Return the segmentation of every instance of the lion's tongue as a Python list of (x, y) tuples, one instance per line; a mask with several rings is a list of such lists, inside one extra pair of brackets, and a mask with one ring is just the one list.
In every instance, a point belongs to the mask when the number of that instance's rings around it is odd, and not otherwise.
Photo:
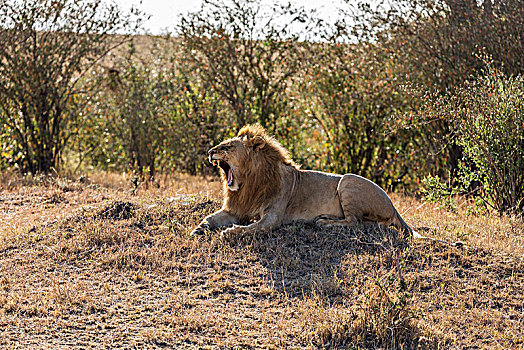
[(231, 186), (233, 182), (233, 176), (231, 168), (228, 171), (227, 178), (227, 182), (229, 186)]

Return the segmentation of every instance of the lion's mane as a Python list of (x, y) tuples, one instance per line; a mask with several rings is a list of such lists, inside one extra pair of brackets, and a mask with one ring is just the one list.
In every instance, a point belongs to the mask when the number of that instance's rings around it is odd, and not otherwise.
[[(224, 209), (245, 220), (256, 215), (271, 203), (274, 198), (279, 194), (283, 176), (281, 165), (284, 164), (298, 169), (298, 167), (291, 158), (288, 151), (274, 138), (270, 136), (266, 133), (265, 129), (258, 125), (246, 125), (239, 132), (237, 136), (243, 140), (247, 156), (242, 159), (240, 172), (241, 172), (242, 187), (237, 191), (233, 191), (228, 188), (224, 173), (222, 179), (224, 183)], [(252, 148), (263, 139), (263, 146), (257, 149)]]

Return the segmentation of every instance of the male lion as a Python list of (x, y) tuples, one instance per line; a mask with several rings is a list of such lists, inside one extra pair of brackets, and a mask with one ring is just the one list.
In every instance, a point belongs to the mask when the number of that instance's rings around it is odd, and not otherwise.
[[(192, 231), (191, 235), (200, 234), (207, 229), (229, 226), (223, 233), (230, 234), (272, 229), (295, 220), (316, 221), (319, 225), (332, 226), (353, 226), (359, 223), (377, 222), (385, 226), (394, 225), (398, 230), (406, 231), (417, 237), (422, 238), (407, 225), (396, 210), (387, 194), (376, 183), (357, 175), (351, 174), (339, 175), (316, 171), (300, 170), (290, 157), (288, 151), (284, 148), (259, 125), (247, 125), (242, 128), (236, 137), (223, 142), (208, 151), (210, 161), (221, 168), (221, 176), (224, 183), (224, 200), (222, 209), (208, 216)], [(256, 222), (246, 225), (238, 225), (247, 223), (258, 218)]]

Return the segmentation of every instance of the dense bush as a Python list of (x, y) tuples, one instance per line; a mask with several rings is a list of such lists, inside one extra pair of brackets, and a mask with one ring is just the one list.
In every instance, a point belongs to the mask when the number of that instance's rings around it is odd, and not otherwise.
[(182, 17), (177, 33), (182, 40), (182, 46), (186, 54), (191, 57), (194, 69), (198, 71), (199, 79), (210, 88), (217, 92), (221, 99), (226, 102), (230, 112), (235, 117), (233, 125), (239, 127), (248, 123), (257, 122), (275, 132), (280, 117), (289, 111), (290, 100), (285, 92), (293, 80), (305, 65), (305, 51), (299, 41), (299, 35), (307, 33), (307, 24), (300, 32), (293, 28), (310, 20), (305, 11), (289, 6), (267, 6), (263, 2), (252, 0), (235, 0), (223, 1), (206, 0), (199, 11), (190, 13)]
[(486, 203), (500, 212), (522, 212), (524, 204), (524, 76), (507, 76), (499, 70), (488, 67), (481, 77), (456, 90), (452, 96), (427, 98), (424, 118), (445, 119), (451, 121), (454, 127), (454, 142), (462, 148), (464, 156), (462, 168), (457, 180), (462, 188), (470, 188), (475, 186), (472, 190), (479, 193)]
[[(115, 19), (118, 9), (101, 7), (87, 0), (79, 2), (34, 0), (23, 5), (15, 1), (2, 3), (0, 15), (8, 21), (0, 27), (5, 46), (0, 67), (0, 168), (16, 166), (27, 172), (50, 171), (63, 159), (78, 169), (130, 170), (142, 176), (175, 170), (193, 173), (209, 172), (212, 168), (206, 160), (206, 150), (224, 138), (233, 136), (243, 124), (257, 122), (268, 128), (305, 168), (361, 174), (388, 188), (416, 189), (420, 178), (432, 173), (426, 184), (436, 184), (440, 178), (452, 185), (461, 184), (459, 191), (436, 185), (448, 198), (465, 189), (476, 192), (499, 211), (522, 211), (522, 86), (522, 64), (522, 3), (516, 0), (505, 3), (485, 1), (481, 2), (397, 0), (384, 13), (362, 2), (353, 15), (347, 13), (333, 27), (314, 18), (313, 14), (292, 6), (268, 5), (251, 0), (205, 1), (200, 10), (182, 16), (175, 38), (135, 38), (130, 48), (117, 50), (110, 60), (103, 57), (112, 46), (127, 40), (126, 36), (108, 34), (118, 28), (129, 29), (138, 22), (133, 13)], [(494, 70), (485, 72), (478, 52), (492, 53)], [(78, 36), (89, 22), (92, 18), (96, 32)], [(438, 93), (409, 94), (406, 85)], [(29, 47), (36, 48), (36, 61), (29, 58)], [(53, 23), (50, 13), (60, 14)], [(313, 32), (322, 34), (309, 41)], [(40, 2), (51, 6), (39, 8)]]
[(48, 172), (58, 167), (63, 152), (77, 127), (79, 111), (82, 106), (77, 104), (77, 94), (82, 93), (78, 88), (78, 84), (86, 72), (112, 48), (126, 40), (126, 36), (111, 35), (125, 29), (134, 30), (140, 22), (136, 11), (124, 12), (114, 5), (101, 5), (98, 1), (42, 0), (16, 1), (0, 1), (0, 121), (2, 128), (0, 143), (5, 146), (1, 155), (3, 162), (16, 166), (25, 172)]
[(156, 59), (144, 59), (144, 52), (137, 53), (135, 43), (130, 44), (122, 58), (118, 59), (110, 69), (104, 69), (96, 73), (87, 84), (97, 86), (98, 93), (89, 101), (89, 113), (85, 115), (85, 122), (77, 141), (77, 153), (87, 155), (88, 164), (106, 170), (129, 170), (141, 175), (154, 176), (157, 171), (166, 172), (176, 170), (196, 173), (204, 171), (206, 150), (226, 132), (227, 119), (223, 104), (213, 91), (200, 83), (182, 59), (173, 60), (171, 51), (173, 43), (167, 39), (159, 38), (153, 40), (150, 54)]
[(395, 123), (395, 115), (408, 107), (408, 101), (400, 88), (393, 78), (393, 68), (387, 56), (381, 55), (380, 49), (375, 46), (329, 44), (317, 46), (312, 58), (309, 77), (303, 87), (303, 99), (307, 104), (307, 112), (318, 123), (325, 138), (317, 152), (322, 156), (316, 165), (325, 170), (343, 173), (356, 173), (367, 177), (381, 184), (394, 186), (406, 176), (414, 164), (408, 165), (405, 158), (412, 150), (414, 133), (408, 130), (400, 130)]
[(136, 170), (139, 174), (146, 173), (153, 177), (162, 157), (168, 149), (169, 143), (172, 139), (172, 120), (168, 118), (166, 110), (173, 88), (173, 81), (171, 77), (171, 72), (131, 61), (127, 59), (102, 73), (98, 78), (99, 93), (93, 99), (93, 109), (87, 116), (84, 126), (80, 145), (89, 151), (91, 162), (99, 168), (128, 168)]
[(486, 0), (394, 0), (386, 3), (366, 2), (358, 2), (358, 9), (345, 15), (351, 18), (353, 31), (359, 40), (373, 40), (385, 43), (396, 57), (411, 81), (419, 81), (429, 85), (438, 87), (441, 91), (450, 90), (457, 87), (472, 76), (480, 73), (484, 65), (480, 54), (491, 56), (495, 65), (499, 67), (507, 74), (524, 74), (524, 62), (521, 58), (524, 54), (524, 2), (520, 0), (495, 1)]
[(178, 30), (180, 38), (150, 39), (156, 43), (146, 52), (131, 48), (112, 68), (102, 70), (89, 84), (96, 85), (97, 96), (89, 102), (92, 107), (77, 143), (76, 154), (87, 155), (86, 159), (95, 167), (106, 169), (132, 170), (140, 174), (147, 170), (151, 176), (157, 171), (177, 170), (198, 173), (210, 168), (206, 160), (206, 150), (223, 138), (232, 136), (246, 123), (260, 123), (268, 128), (301, 160), (307, 161), (309, 157), (300, 145), (303, 139), (300, 127), (304, 117), (298, 113), (289, 91), (305, 61), (306, 50), (289, 28), (291, 24), (282, 25), (272, 15), (293, 17), (296, 22), (302, 21), (305, 13), (290, 7), (268, 7), (253, 1), (230, 1), (227, 8), (213, 1), (206, 1), (201, 10), (184, 16)]
[[(419, 84), (430, 90), (437, 89), (441, 95), (447, 95), (473, 77), (481, 75), (484, 64), (482, 57), (486, 55), (492, 57), (493, 64), (507, 74), (524, 74), (524, 38), (522, 29), (524, 25), (524, 2), (520, 0), (497, 1), (487, 0), (395, 0), (387, 2), (376, 2), (370, 1), (348, 2), (349, 9), (341, 19), (341, 27), (353, 34), (353, 40), (361, 42), (378, 42), (394, 62), (396, 72), (393, 79), (399, 83)], [(441, 177), (457, 175), (460, 170), (460, 161), (463, 156), (461, 147), (448, 140), (453, 127), (449, 119), (441, 119), (429, 123), (412, 125), (406, 120), (406, 127), (419, 129), (421, 134), (426, 135), (418, 141), (419, 152), (428, 155), (422, 174), (428, 171), (435, 172)]]

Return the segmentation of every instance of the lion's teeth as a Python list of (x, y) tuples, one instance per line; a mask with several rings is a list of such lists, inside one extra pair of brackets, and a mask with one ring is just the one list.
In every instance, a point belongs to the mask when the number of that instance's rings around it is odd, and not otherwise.
[(232, 185), (233, 181), (233, 179), (232, 170), (230, 169), (229, 168), (227, 176), (228, 184), (228, 185)]

